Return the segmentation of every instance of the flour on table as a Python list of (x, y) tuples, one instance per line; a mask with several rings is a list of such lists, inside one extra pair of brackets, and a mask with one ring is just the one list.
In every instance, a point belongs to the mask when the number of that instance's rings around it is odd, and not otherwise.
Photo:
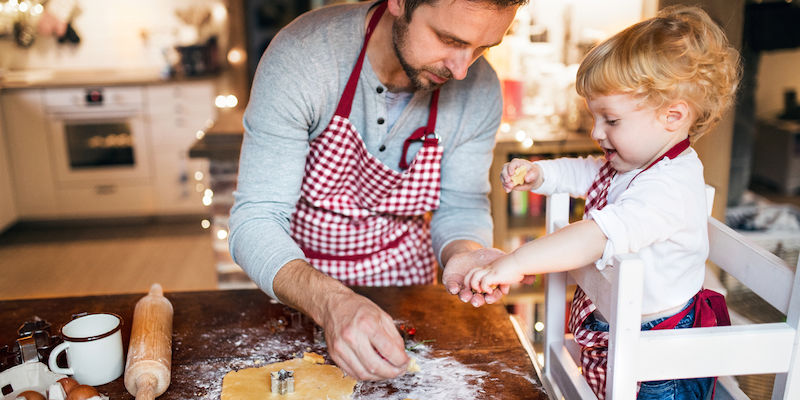
[(413, 399), (436, 400), (469, 399), (481, 398), (485, 394), (483, 388), (485, 381), (490, 378), (488, 372), (471, 368), (450, 357), (439, 354), (434, 355), (432, 350), (427, 345), (417, 345), (413, 354), (408, 354), (415, 359), (420, 371), (413, 374), (406, 374), (394, 379), (376, 382), (358, 382), (353, 398), (359, 400), (398, 400)]

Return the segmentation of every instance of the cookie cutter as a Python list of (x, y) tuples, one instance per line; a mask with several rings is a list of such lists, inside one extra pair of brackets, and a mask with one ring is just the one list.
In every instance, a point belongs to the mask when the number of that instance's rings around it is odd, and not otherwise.
[(270, 373), (270, 389), (271, 393), (283, 395), (294, 392), (294, 371), (281, 369), (278, 371), (274, 371)]
[(37, 318), (33, 320), (24, 322), (18, 329), (18, 338), (10, 345), (4, 345), (0, 346), (0, 372), (21, 364), (37, 362), (46, 362), (52, 349), (61, 342), (60, 336), (51, 336), (50, 327), (52, 326), (47, 321)]

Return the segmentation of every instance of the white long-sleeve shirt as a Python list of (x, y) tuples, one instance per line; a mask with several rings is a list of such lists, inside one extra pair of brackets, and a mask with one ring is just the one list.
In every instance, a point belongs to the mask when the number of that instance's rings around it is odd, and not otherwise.
[[(603, 255), (596, 263), (597, 268), (602, 270), (616, 254), (635, 253), (644, 261), (644, 277), (642, 314), (653, 314), (683, 305), (701, 289), (705, 272), (705, 262), (708, 256), (707, 207), (703, 167), (694, 149), (674, 159), (664, 159), (632, 180), (642, 169), (637, 169), (614, 177), (609, 188), (608, 203), (602, 210), (592, 210), (586, 218), (593, 219), (608, 239)], [(544, 182), (535, 192), (541, 194), (566, 193), (580, 197), (584, 197), (605, 160), (601, 158), (589, 157), (537, 161), (543, 172)]]

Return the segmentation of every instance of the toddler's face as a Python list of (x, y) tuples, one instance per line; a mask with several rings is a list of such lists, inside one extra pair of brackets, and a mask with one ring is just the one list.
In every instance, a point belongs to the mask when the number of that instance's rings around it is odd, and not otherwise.
[(639, 99), (627, 94), (612, 94), (610, 95), (599, 95), (586, 100), (587, 106), (594, 119), (592, 137), (600, 146), (604, 150), (606, 159), (610, 162), (615, 170), (621, 173), (645, 167), (685, 137), (665, 129), (659, 111), (655, 108), (642, 103)]

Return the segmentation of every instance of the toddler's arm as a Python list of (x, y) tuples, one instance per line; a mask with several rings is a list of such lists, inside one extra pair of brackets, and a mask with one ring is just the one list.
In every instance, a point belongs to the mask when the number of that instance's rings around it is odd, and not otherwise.
[(498, 286), (504, 286), (519, 282), (527, 275), (566, 271), (579, 268), (598, 260), (603, 254), (607, 240), (600, 228), (593, 220), (584, 220), (571, 224), (555, 232), (525, 244), (506, 256), (501, 257), (486, 265), (473, 268), (465, 276), (464, 285), (477, 292), (490, 293)]

